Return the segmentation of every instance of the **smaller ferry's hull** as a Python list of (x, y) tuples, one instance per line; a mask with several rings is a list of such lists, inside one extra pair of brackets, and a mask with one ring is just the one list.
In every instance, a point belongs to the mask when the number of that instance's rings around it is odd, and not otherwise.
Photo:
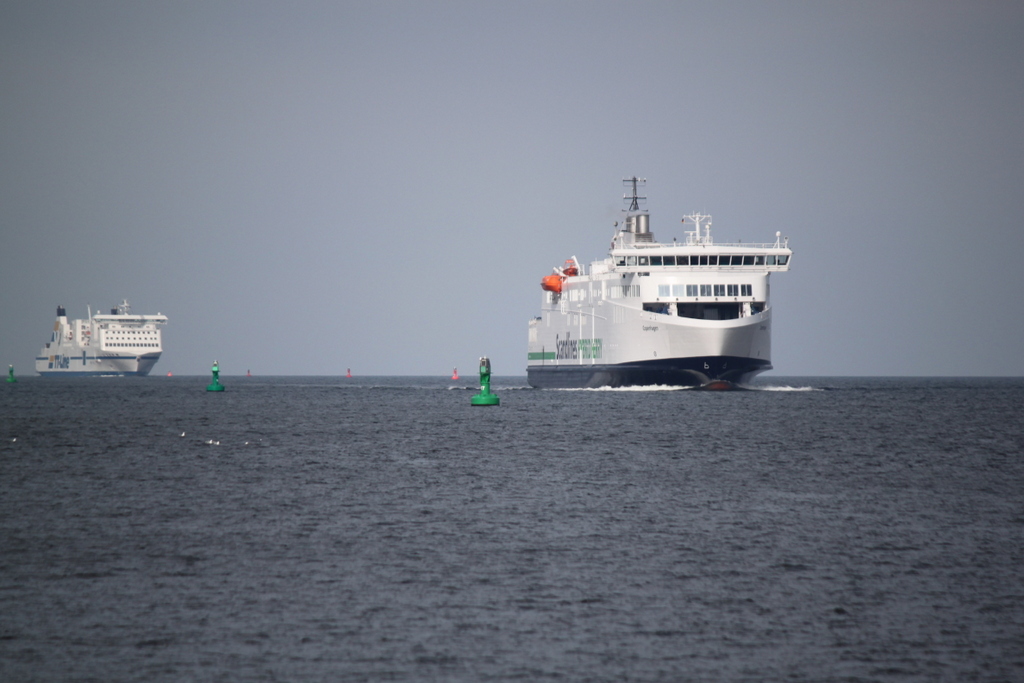
[(43, 376), (81, 377), (88, 376), (147, 376), (160, 358), (160, 353), (126, 356), (107, 355), (91, 356), (84, 353), (76, 356), (55, 355), (36, 358), (36, 371)]
[(743, 385), (749, 383), (757, 374), (772, 369), (770, 362), (761, 359), (724, 356), (701, 357), (647, 360), (621, 364), (551, 365), (529, 367), (527, 371), (529, 385), (536, 388), (586, 388), (640, 386), (678, 386), (723, 388), (727, 385)]

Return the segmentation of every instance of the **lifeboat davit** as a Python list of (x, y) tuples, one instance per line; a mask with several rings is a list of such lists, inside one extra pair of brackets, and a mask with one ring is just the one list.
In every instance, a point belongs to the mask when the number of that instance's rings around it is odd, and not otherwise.
[(541, 285), (543, 290), (559, 293), (562, 291), (562, 283), (565, 278), (556, 274), (552, 274), (542, 278)]

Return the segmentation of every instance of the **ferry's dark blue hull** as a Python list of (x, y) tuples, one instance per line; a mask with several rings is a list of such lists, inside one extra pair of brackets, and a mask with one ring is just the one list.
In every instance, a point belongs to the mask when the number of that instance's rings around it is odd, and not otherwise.
[(103, 377), (126, 376), (148, 376), (149, 371), (143, 372), (96, 371), (70, 371), (63, 370), (59, 371), (37, 371), (40, 376), (61, 377)]
[[(127, 356), (101, 355), (89, 356), (84, 352), (80, 355), (69, 356), (62, 354), (55, 354), (51, 356), (37, 356), (36, 361), (36, 371), (40, 376), (63, 377), (141, 376), (147, 376), (161, 356), (161, 352)], [(133, 364), (136, 369), (130, 369)]]
[(570, 364), (531, 366), (527, 368), (528, 383), (534, 388), (586, 388), (665, 385), (700, 387), (725, 382), (736, 385), (746, 384), (759, 373), (772, 368), (770, 362), (760, 359), (725, 356), (658, 359), (619, 364)]

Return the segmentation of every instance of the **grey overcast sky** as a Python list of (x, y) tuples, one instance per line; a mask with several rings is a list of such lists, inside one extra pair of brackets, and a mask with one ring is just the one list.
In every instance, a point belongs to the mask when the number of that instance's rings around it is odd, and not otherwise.
[(772, 278), (774, 375), (1023, 375), (1024, 371), (1024, 1), (685, 2), (517, 0), (513, 2), (26, 1), (0, 3), (0, 359), (28, 376), (60, 303), (76, 318), (128, 298), (137, 312), (166, 314), (165, 351), (153, 374), (205, 374), (216, 357), (227, 374), (450, 374), (453, 365), (472, 375), (478, 355), (490, 355), (496, 375), (525, 374), (528, 319), (540, 312), (540, 278), (572, 254), (585, 262), (604, 257), (622, 204), (622, 177), (646, 176), (652, 230), (660, 241), (682, 236), (681, 216), (698, 209), (712, 214), (718, 241), (770, 241), (780, 229), (795, 252), (791, 271)]

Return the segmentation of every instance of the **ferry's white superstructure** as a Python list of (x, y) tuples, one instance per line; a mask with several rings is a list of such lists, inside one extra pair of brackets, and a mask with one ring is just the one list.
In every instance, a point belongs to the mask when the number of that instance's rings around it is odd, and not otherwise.
[(42, 375), (80, 376), (127, 375), (147, 376), (162, 354), (161, 326), (168, 322), (165, 315), (133, 315), (126, 299), (121, 304), (111, 310), (110, 314), (92, 314), (90, 309), (88, 319), (68, 320), (63, 306), (58, 306), (56, 320), (50, 341), (45, 343), (36, 359), (36, 371)]
[(574, 257), (543, 279), (542, 314), (529, 322), (528, 383), (537, 388), (569, 388), (644, 385), (694, 386), (728, 388), (748, 382), (755, 375), (771, 368), (771, 313), (769, 283), (770, 273), (789, 270), (792, 252), (778, 231), (774, 243), (715, 243), (711, 236), (711, 216), (693, 212), (682, 220), (691, 228), (682, 242), (658, 243), (650, 231), (648, 213), (638, 205), (645, 199), (636, 193), (643, 179), (631, 178), (632, 194), (623, 197), (631, 202), (623, 224), (614, 234), (608, 257), (584, 267)]

